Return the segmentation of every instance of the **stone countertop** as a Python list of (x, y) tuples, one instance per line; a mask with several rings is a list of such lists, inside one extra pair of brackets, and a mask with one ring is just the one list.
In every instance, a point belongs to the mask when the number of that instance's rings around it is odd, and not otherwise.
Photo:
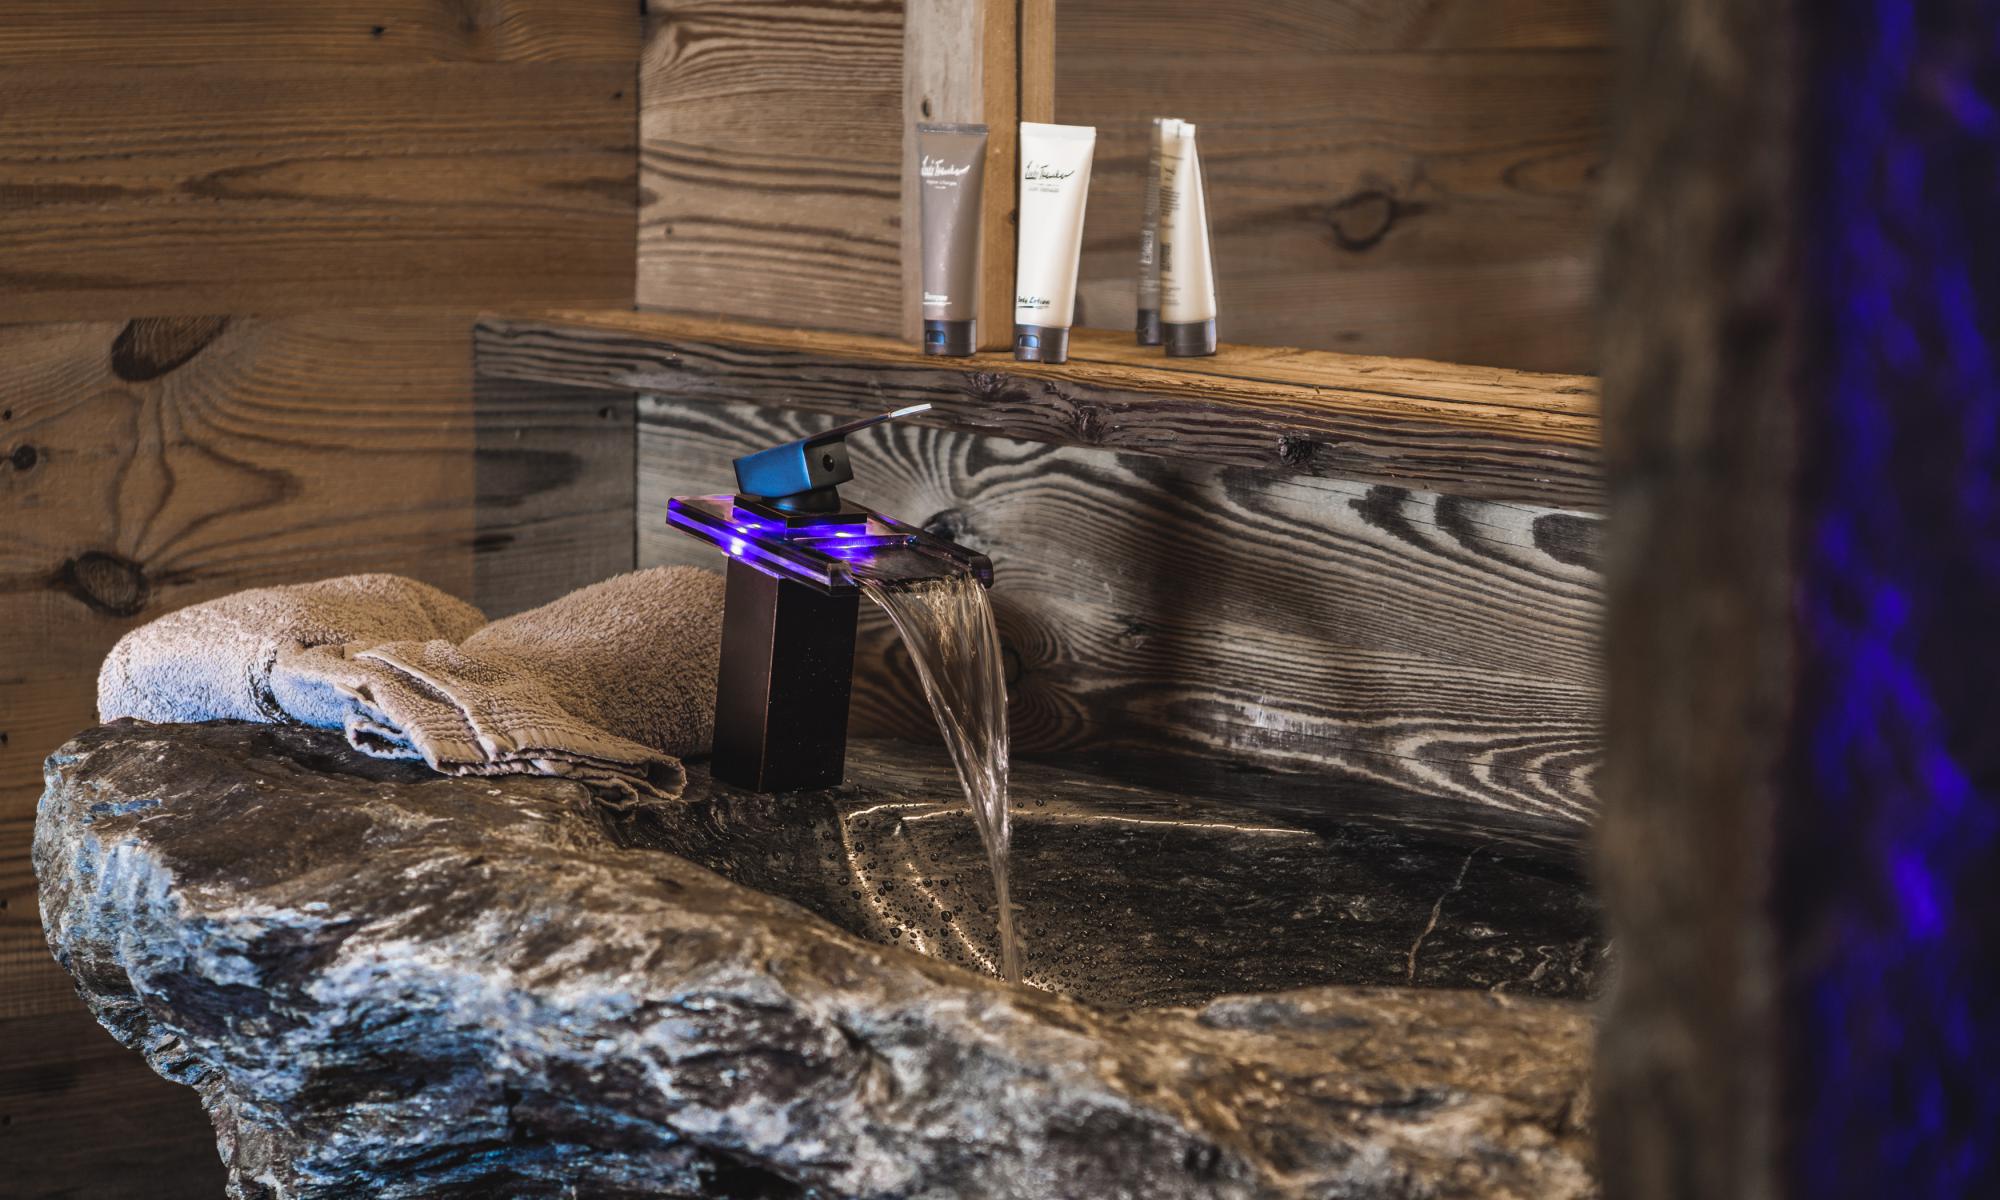
[(861, 939), (790, 901), (735, 883), (679, 855), (623, 844), (584, 788), (545, 779), (459, 780), (351, 754), (336, 736), (281, 726), (117, 724), (85, 732), (51, 758), (34, 844), (49, 943), (102, 1023), (168, 1077), (196, 1087), (214, 1121), (233, 1196), (1178, 1197), (1581, 1197), (1595, 1195), (1587, 1115), (1592, 1019), (1584, 1004), (1478, 991), (1326, 986), (1219, 998), (1194, 1007), (1110, 1010), (998, 981), (903, 948)]

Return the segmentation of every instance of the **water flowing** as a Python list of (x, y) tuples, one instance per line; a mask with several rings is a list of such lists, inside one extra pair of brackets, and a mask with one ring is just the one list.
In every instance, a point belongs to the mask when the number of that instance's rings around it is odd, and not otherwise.
[(856, 570), (864, 592), (888, 614), (908, 648), (967, 796), (992, 875), (997, 903), (1002, 977), (1017, 983), (1021, 976), (1021, 958), (1009, 888), (1008, 728), (1001, 648), (990, 600), (984, 587), (969, 573), (912, 582), (889, 581)]

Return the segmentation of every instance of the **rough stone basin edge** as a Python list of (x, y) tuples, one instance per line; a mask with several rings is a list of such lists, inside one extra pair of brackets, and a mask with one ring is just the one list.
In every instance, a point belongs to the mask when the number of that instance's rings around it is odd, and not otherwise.
[(148, 726), (124, 722), (87, 731), (50, 757), (33, 846), (48, 943), (101, 1023), (163, 1075), (199, 1090), (237, 1197), (384, 1195), (991, 1197), (1485, 1197), (1548, 1200), (1594, 1196), (1588, 1089), (1593, 1020), (1585, 1005), (1448, 991), (1330, 988), (1220, 999), (1200, 1008), (1107, 1013), (853, 937), (790, 903), (737, 885), (675, 856), (612, 846), (582, 786), (551, 780), (456, 780), (352, 760), (330, 735), (266, 725)]

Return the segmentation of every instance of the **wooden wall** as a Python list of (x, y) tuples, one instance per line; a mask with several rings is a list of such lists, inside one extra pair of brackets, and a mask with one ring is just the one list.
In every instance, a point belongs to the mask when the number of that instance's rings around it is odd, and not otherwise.
[(901, 167), (903, 147), (903, 6), (899, 0), (690, 0), (651, 7), (641, 71), (640, 170), (642, 196), (636, 296), (640, 306), (806, 327), (895, 335), (902, 329)]
[(93, 717), (96, 664), (119, 634), (166, 610), (242, 587), (366, 569), (406, 572), (505, 611), (631, 564), (631, 400), (515, 386), (473, 395), (468, 331), (478, 308), (563, 302), (627, 307), (632, 299), (638, 14), (631, 0), (379, 0), (374, 4), (0, 0), (0, 323), (0, 397), (0, 1193), (165, 1197), (220, 1194), (222, 1173), (193, 1093), (162, 1081), (94, 1025), (43, 946), (28, 851), (43, 756)]
[[(1398, 806), (1468, 806), (1502, 824), (1577, 839), (1594, 811), (1599, 732), (1600, 519), (1585, 514), (1252, 469), (1222, 467), (899, 425), (853, 442), (856, 498), (990, 554), (996, 565), (994, 597), (1007, 657), (1011, 730), (1017, 753), (1221, 758), (1315, 776)], [(663, 526), (667, 497), (731, 490), (730, 459), (825, 426), (827, 417), (736, 403), (646, 395), (640, 399), (639, 562), (715, 564), (713, 550)], [(854, 730), (935, 740), (935, 728), (904, 652), (883, 617), (867, 611), (858, 655)]]
[(1609, 36), (1605, 0), (1357, 0), (1338, 4), (1301, 0), (1065, 0), (1057, 6), (1055, 102), (1057, 120), (1098, 127), (1078, 323), (1124, 329), (1132, 323), (1147, 128), (1153, 115), (1196, 121), (1211, 214), (1223, 340), (1420, 357), (1564, 372), (1589, 372), (1594, 229), (1592, 201), (1604, 137)]
[[(1563, 372), (1590, 372), (1595, 188), (1606, 124), (1609, 40), (1605, 0), (1367, 0), (1338, 4), (1269, 0), (1217, 6), (1200, 0), (1066, 0), (1054, 6), (1054, 119), (1099, 128), (1079, 298), (1079, 325), (1130, 328), (1147, 121), (1162, 112), (1198, 122), (1210, 195), (1225, 340), (1430, 358)], [(653, 8), (641, 77), (641, 218), (637, 295), (639, 306), (847, 332), (900, 334), (903, 4), (849, 0), (698, 0)]]

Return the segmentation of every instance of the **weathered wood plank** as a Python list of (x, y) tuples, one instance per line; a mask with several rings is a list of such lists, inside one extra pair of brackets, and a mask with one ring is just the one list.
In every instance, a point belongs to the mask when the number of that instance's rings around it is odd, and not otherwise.
[[(995, 599), (1008, 655), (1012, 730), (1020, 753), (1121, 752), (1219, 757), (1367, 782), (1387, 793), (1479, 803), (1582, 827), (1592, 810), (1598, 742), (1598, 522), (1582, 514), (1476, 502), (1297, 476), (1279, 476), (904, 426), (855, 442), (856, 498), (979, 548), (996, 562)], [(640, 404), (640, 563), (715, 563), (713, 551), (663, 527), (668, 496), (730, 490), (729, 459), (825, 423), (796, 411), (645, 397)], [(883, 619), (869, 614), (857, 662), (856, 730), (922, 737), (933, 727), (907, 661)]]
[(558, 313), (542, 318), (483, 318), (475, 335), (482, 374), (617, 389), (660, 390), (682, 400), (740, 400), (856, 415), (926, 400), (935, 406), (928, 420), (978, 432), (1300, 473), (1385, 482), (1478, 497), (1588, 508), (1599, 505), (1594, 382), (1586, 377), (1537, 375), (1501, 369), (1233, 346), (1211, 359), (1170, 360), (1145, 353), (1122, 335), (1080, 330), (1073, 339), (1069, 364), (1022, 364), (998, 355), (944, 363), (896, 340), (765, 329), (652, 314)]
[(0, 76), (0, 320), (44, 321), (217, 313), (268, 313), (369, 305), (490, 305), (500, 297), (628, 305), (632, 292), (634, 82), (629, 64), (335, 66), (258, 63), (219, 66), (96, 69), (81, 87), (74, 66), (12, 67)]
[(357, 64), (456, 62), (589, 62), (631, 64), (637, 57), (641, 26), (640, 9), (632, 0), (374, 0), (363, 6), (347, 0), (297, 0), (262, 5), (238, 0), (91, 0), (0, 0), (0, 20), (7, 33), (0, 41), (0, 66), (175, 66), (270, 61), (347, 62)]
[(927, 121), (984, 123), (989, 131), (982, 205), (978, 296), (980, 348), (997, 349), (1011, 347), (1015, 236), (1014, 180), (1018, 161), (1019, 66), (1016, 51), (1019, 0), (910, 0), (905, 4), (901, 245), (903, 301), (902, 337), (917, 342), (922, 330), (921, 277), (922, 255), (920, 188), (915, 187), (918, 158), (917, 124)]
[[(16, 676), (28, 663), (0, 664), (0, 1020), (71, 1010), (77, 1006), (73, 985), (50, 957), (42, 935), (36, 887), (29, 852), (37, 803), (42, 789), (42, 760), (49, 750), (95, 721), (95, 680), (78, 675)], [(0, 1027), (0, 1043), (6, 1039), (4, 1027)]]
[(458, 594), (469, 594), (474, 513), (473, 434), (465, 314), (353, 311), (267, 320), (194, 319), (0, 328), (0, 389), (12, 419), (0, 420), (0, 509), (11, 517), (0, 526), (0, 662), (31, 664), (37, 674), (93, 675), (103, 653), (122, 632), (167, 610), (240, 587), (371, 569), (409, 573)]
[[(1100, 130), (1079, 296), (1079, 323), (1122, 329), (1131, 326), (1148, 122), (1162, 112), (1198, 123), (1214, 239), (1222, 336), (1227, 340), (1425, 357), (1557, 371), (1588, 371), (1594, 229), (1591, 213), (1604, 130), (1608, 57), (1597, 50), (1420, 51), (1336, 49), (1348, 30), (1366, 42), (1375, 8), (1253, 5), (1253, 20), (1238, 26), (1236, 9), (1173, 3), (1128, 37), (1124, 22), (1101, 21), (1088, 6), (1063, 6), (1056, 47), (1057, 117)], [(1402, 6), (1419, 23), (1430, 6)]]
[(902, 4), (872, 0), (699, 0), (658, 8), (651, 17), (640, 72), (640, 213), (637, 304), (784, 324), (896, 335), (902, 326), (901, 171), (903, 137)]
[(205, 1200), (222, 1194), (225, 1182), (212, 1131), (193, 1090), (158, 1077), (136, 1053), (119, 1045), (93, 1021), (79, 1000), (62, 1013), (0, 1024), (0, 1164), (5, 1164), (7, 1195), (25, 1198), (88, 1197), (95, 1200)]
[(1019, 0), (1020, 17), (1017, 53), (1019, 74), (1019, 120), (1046, 123), (1055, 121), (1056, 54), (1055, 43), (1057, 32), (1055, 0)]
[(552, 600), (582, 585), (633, 569), (635, 563), (636, 435), (633, 397), (583, 389), (486, 378), (476, 381), (476, 523), (473, 602), (496, 619)]
[[(1609, 724), (1597, 876), (1622, 966), (1598, 1045), (1597, 1080), (1605, 1193), (1637, 1200), (1820, 1200), (1826, 1196), (1922, 1195), (1920, 1138), (1878, 1125), (1856, 1141), (1899, 1143), (1897, 1177), (1794, 1189), (1783, 1178), (1809, 1097), (1787, 1089), (1782, 1066), (1830, 998), (1843, 1031), (1833, 1091), (1851, 1091), (1874, 1112), (1893, 1111), (1899, 1084), (1866, 1073), (1865, 1029), (1891, 1030), (1895, 1057), (1914, 1051), (1901, 1022), (1847, 1008), (1847, 988), (1787, 1005), (1786, 983), (1894, 931), (1869, 913), (1787, 945), (1777, 925), (1799, 900), (1779, 887), (1780, 863), (1796, 856), (1818, 869), (1852, 867), (1833, 844), (1873, 834), (1863, 802), (1816, 809), (1802, 841), (1776, 845), (1787, 758), (1797, 755), (1811, 638), (1799, 561), (1830, 539), (1859, 568), (1873, 533), (1895, 531), (1900, 562), (1921, 561), (1924, 529), (1950, 530), (1950, 500), (1934, 495), (1919, 505), (1861, 471), (1838, 482), (1867, 511), (1859, 520), (1799, 527), (1800, 434), (1823, 401), (1800, 388), (1815, 366), (1842, 360), (1807, 335), (1802, 312), (1800, 132), (1824, 123), (1800, 111), (1797, 32), (1818, 20), (1804, 5), (1642, 0), (1622, 6), (1622, 124), (1610, 171), (1605, 303), (1608, 440), (1620, 547), (1607, 576)], [(1897, 745), (1991, 745), (1991, 710), (1961, 739), (1946, 740), (1950, 710), (1926, 708), (1917, 740), (1876, 724), (1882, 690), (1928, 704), (1915, 654), (1842, 635), (1893, 666), (1839, 717), (1831, 744), (1861, 746), (1865, 762), (1894, 761)], [(1857, 402), (1869, 384), (1841, 379), (1842, 422), (1867, 432), (1867, 462), (1936, 465), (1943, 480), (1972, 462), (1949, 419), (1920, 431)], [(1979, 614), (1965, 641), (1925, 622), (1910, 593), (1858, 575), (1841, 585), (1839, 606), (1861, 612), (1874, 596), (1894, 596), (1894, 627), (1920, 629), (1979, 670), (1979, 689), (1992, 689), (1990, 609), (1968, 571), (1954, 611)], [(1881, 291), (1869, 303), (1895, 304), (1894, 356), (1905, 361), (1921, 310)], [(1921, 803), (1914, 773), (1891, 786), (1901, 830)], [(1919, 384), (1894, 398), (1921, 422), (1934, 420)], [(1899, 165), (1919, 166), (1929, 136), (1896, 146)], [(1929, 890), (1919, 850), (1893, 867)], [(1922, 776), (1949, 776), (1961, 766), (1942, 750)], [(1821, 745), (1812, 758), (1849, 771), (1855, 760)], [(1971, 293), (1953, 295), (1954, 322), (1966, 320)], [(1951, 830), (1965, 829), (1964, 798), (1954, 796)], [(1926, 459), (1934, 435), (1953, 442), (1948, 455)], [(1852, 895), (1867, 888), (1858, 868), (1840, 883)], [(1981, 1190), (1963, 1174), (1943, 1191)], [(1937, 927), (1923, 939), (1940, 946), (1954, 935)], [(1926, 975), (1923, 990), (1965, 974)]]
[(1608, 0), (1339, 0), (1239, 0), (1224, 7), (1185, 0), (1089, 0), (1061, 6), (1061, 33), (1093, 45), (1120, 45), (1137, 54), (1259, 53), (1282, 48), (1314, 53), (1399, 50), (1489, 50), (1611, 47)]

